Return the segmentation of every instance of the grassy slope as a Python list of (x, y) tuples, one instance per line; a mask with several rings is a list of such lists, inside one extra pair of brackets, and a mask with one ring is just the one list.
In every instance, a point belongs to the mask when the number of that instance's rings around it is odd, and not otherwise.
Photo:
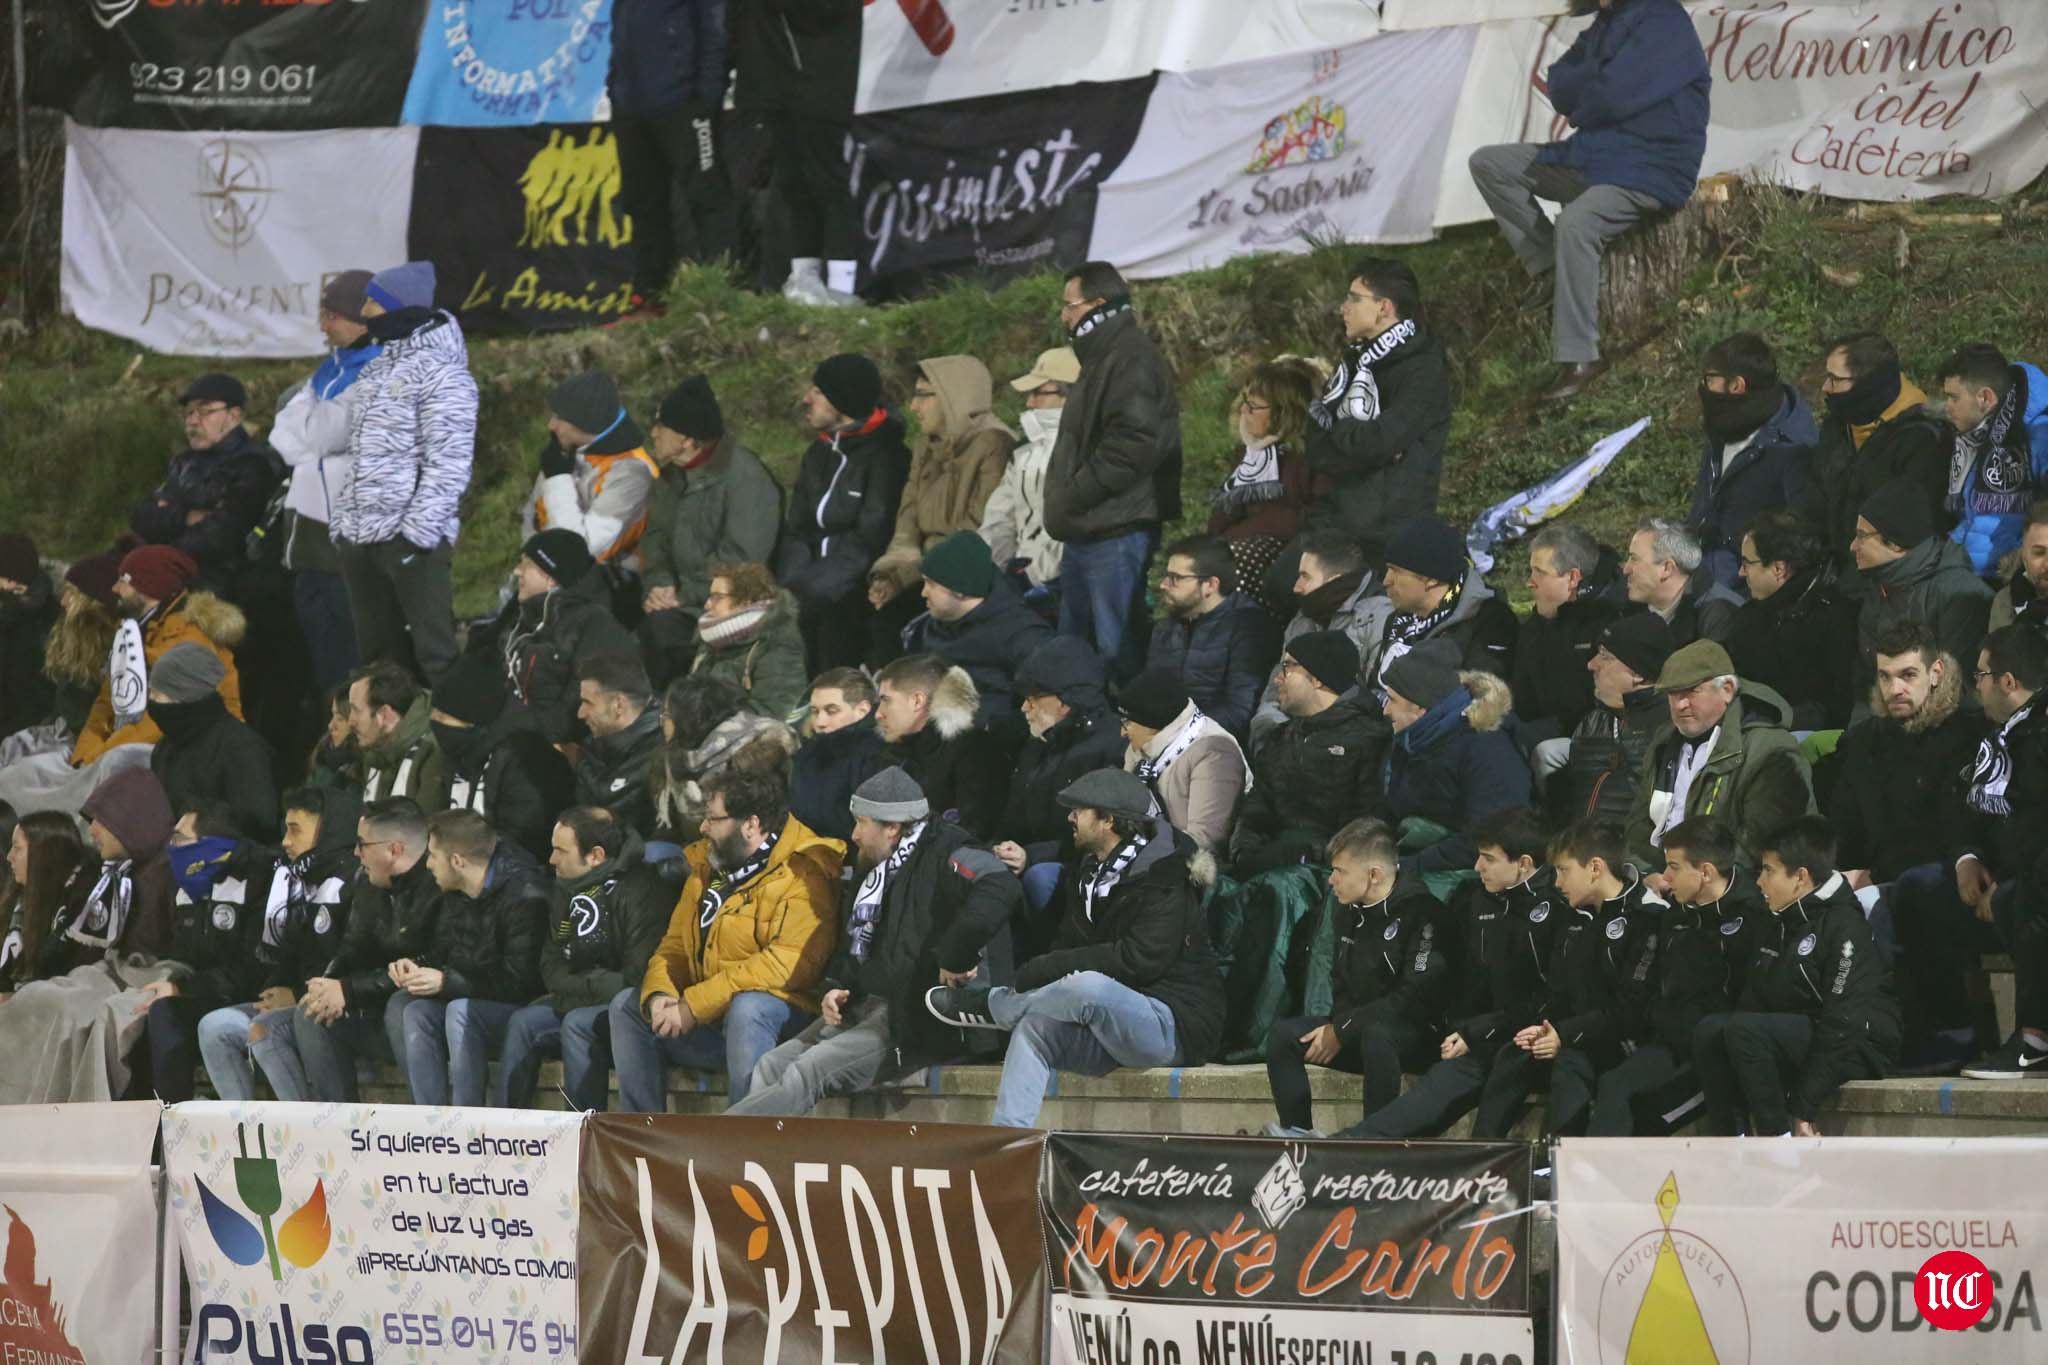
[[(1656, 423), (1593, 488), (1575, 514), (1611, 538), (1645, 510), (1684, 510), (1695, 463), (1697, 353), (1715, 336), (1752, 327), (1773, 340), (1793, 382), (1816, 394), (1823, 338), (1857, 326), (1887, 330), (1924, 387), (1945, 352), (1961, 341), (1992, 338), (2017, 357), (2048, 359), (2048, 219), (1998, 227), (1913, 227), (1909, 268), (1895, 269), (1896, 229), (1851, 222), (1844, 207), (1771, 191), (1747, 199), (1723, 258), (1701, 264), (1671, 312), (1672, 323), (1566, 413), (1533, 420), (1518, 410), (1525, 391), (1547, 371), (1547, 319), (1514, 312), (1522, 276), (1491, 229), (1470, 228), (1404, 251), (1420, 274), (1458, 362), (1461, 392), (1444, 484), (1445, 513), (1458, 521), (1564, 463), (1601, 435), (1648, 414)], [(920, 356), (960, 352), (981, 356), (1001, 380), (1022, 371), (1040, 348), (1057, 343), (1057, 278), (1035, 277), (993, 292), (973, 282), (891, 309), (817, 313), (737, 290), (709, 271), (679, 276), (665, 321), (634, 328), (472, 343), (472, 361), (484, 393), (477, 462), (457, 564), (458, 606), (480, 611), (517, 552), (519, 512), (543, 433), (542, 398), (552, 383), (588, 365), (611, 369), (643, 419), (669, 383), (697, 369), (710, 373), (733, 426), (786, 477), (804, 446), (795, 400), (817, 358), (847, 348), (874, 355), (899, 401)], [(202, 362), (160, 356), (63, 321), (10, 345), (0, 377), (0, 419), (14, 435), (9, 477), (0, 481), (0, 525), (29, 528), (50, 555), (71, 556), (103, 545), (179, 443), (173, 400)], [(1191, 521), (1231, 450), (1226, 418), (1236, 376), (1252, 361), (1283, 352), (1331, 353), (1349, 249), (1327, 247), (1306, 256), (1257, 258), (1139, 288), (1139, 309), (1180, 373)], [(305, 363), (240, 364), (259, 423)], [(1822, 265), (1861, 274), (1849, 287), (1826, 279)], [(1503, 582), (1519, 590), (1520, 564), (1509, 560)], [(1017, 406), (1003, 387), (998, 406), (1012, 420)]]

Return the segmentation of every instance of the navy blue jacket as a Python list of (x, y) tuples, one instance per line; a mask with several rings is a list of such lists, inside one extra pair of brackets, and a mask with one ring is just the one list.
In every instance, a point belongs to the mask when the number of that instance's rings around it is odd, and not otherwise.
[(1279, 621), (1240, 589), (1223, 598), (1214, 609), (1190, 624), (1164, 617), (1155, 623), (1148, 648), (1147, 666), (1171, 672), (1200, 709), (1244, 743), (1263, 688), (1281, 653), (1281, 627)]
[(1723, 472), (1721, 445), (1702, 433), (1700, 461), (1688, 521), (1700, 538), (1704, 569), (1717, 583), (1732, 588), (1738, 581), (1742, 537), (1761, 513), (1776, 507), (1798, 506), (1803, 497), (1809, 464), (1819, 438), (1814, 416), (1805, 398), (1789, 386), (1782, 386), (1783, 398), (1777, 413), (1763, 424)]
[(1387, 758), (1386, 805), (1394, 822), (1417, 818), (1444, 826), (1450, 832), (1442, 841), (1418, 853), (1403, 853), (1400, 870), (1404, 877), (1470, 868), (1478, 852), (1468, 833), (1480, 820), (1502, 810), (1529, 804), (1532, 777), (1518, 747), (1505, 728), (1512, 706), (1507, 684), (1485, 673), (1467, 672), (1463, 683), (1395, 739)]
[(725, 94), (728, 41), (726, 0), (612, 0), (612, 53), (607, 82), (614, 119), (650, 118), (691, 102), (718, 108)]
[(1538, 160), (1577, 170), (1590, 184), (1614, 185), (1649, 195), (1668, 208), (1684, 205), (1694, 192), (1704, 154), (1712, 82), (1706, 57), (1691, 18), (1678, 0), (1618, 0), (1612, 9), (1602, 12), (1545, 75), (1551, 104), (1576, 130), (1571, 138), (1544, 148)]

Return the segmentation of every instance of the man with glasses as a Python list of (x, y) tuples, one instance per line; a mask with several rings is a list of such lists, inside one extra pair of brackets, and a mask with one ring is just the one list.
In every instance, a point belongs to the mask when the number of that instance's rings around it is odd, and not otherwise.
[[(1147, 652), (1147, 668), (1173, 675), (1199, 708), (1243, 742), (1280, 645), (1279, 622), (1240, 587), (1236, 563), (1226, 542), (1212, 535), (1185, 538), (1168, 548), (1166, 568), (1158, 580), (1159, 604), (1164, 619), (1155, 625)], [(1356, 682), (1355, 672), (1345, 690)]]
[(205, 373), (190, 383), (180, 397), (188, 449), (172, 459), (163, 481), (131, 510), (130, 527), (145, 543), (178, 547), (199, 566), (201, 584), (235, 601), (242, 583), (249, 534), (260, 524), (285, 467), (270, 445), (249, 433), (242, 420), (248, 397), (241, 382), (230, 374)]
[(1838, 729), (1847, 724), (1855, 700), (1858, 604), (1838, 591), (1832, 566), (1815, 532), (1790, 509), (1778, 506), (1761, 514), (1742, 537), (1740, 569), (1750, 600), (1737, 610), (1725, 644), (1741, 678), (1776, 689), (1793, 708), (1793, 729), (1804, 731)]
[(1762, 511), (1795, 503), (1802, 493), (1810, 454), (1817, 439), (1813, 416), (1802, 395), (1779, 379), (1775, 356), (1761, 336), (1744, 331), (1725, 338), (1706, 350), (1699, 393), (1702, 412), (1701, 452), (1688, 523), (1700, 541), (1706, 569), (1718, 584), (1732, 588), (1738, 578), (1738, 549), (1742, 535)]
[(1011, 388), (1024, 396), (1025, 409), (1019, 418), (1024, 440), (1013, 449), (1003, 476), (984, 508), (980, 532), (999, 570), (1024, 580), (1027, 600), (1040, 601), (1049, 596), (1056, 605), (1064, 546), (1047, 531), (1045, 523), (1045, 488), (1050, 459), (1070, 392), (1080, 376), (1079, 360), (1071, 347), (1061, 347), (1042, 352), (1029, 372), (1011, 381)]

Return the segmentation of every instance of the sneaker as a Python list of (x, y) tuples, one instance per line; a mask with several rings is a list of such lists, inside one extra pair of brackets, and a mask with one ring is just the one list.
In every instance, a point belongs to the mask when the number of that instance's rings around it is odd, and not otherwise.
[(952, 1027), (1007, 1031), (993, 1019), (989, 1009), (990, 988), (970, 986), (962, 987), (937, 986), (926, 991), (925, 1000), (928, 1011), (938, 1020)]
[(2015, 1080), (2039, 1077), (2048, 1078), (2048, 1050), (2033, 1046), (2022, 1033), (2017, 1033), (2004, 1047), (1978, 1063), (1963, 1068), (1961, 1074), (1965, 1078), (1985, 1080)]
[(1289, 1126), (1275, 1119), (1265, 1124), (1263, 1131), (1264, 1135), (1269, 1137), (1291, 1139), (1322, 1139), (1328, 1135), (1319, 1130)]

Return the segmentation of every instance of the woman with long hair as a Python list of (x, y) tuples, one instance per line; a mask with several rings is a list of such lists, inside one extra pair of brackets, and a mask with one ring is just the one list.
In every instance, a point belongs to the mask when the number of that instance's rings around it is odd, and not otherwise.
[(83, 887), (76, 880), (77, 870), (89, 860), (75, 820), (63, 812), (33, 812), (13, 822), (6, 859), (8, 890), (0, 899), (0, 921), (6, 925), (0, 941), (0, 1001), (28, 982), (52, 974), (52, 968), (64, 965), (51, 950), (54, 925)]
[(59, 595), (61, 614), (51, 631), (45, 648), (44, 673), (57, 688), (55, 710), (65, 723), (67, 733), (74, 737), (81, 731), (107, 671), (109, 657), (119, 621), (112, 594), (118, 556), (101, 554), (76, 561), (65, 576)]
[(1309, 468), (1304, 453), (1310, 406), (1323, 382), (1313, 362), (1297, 357), (1284, 357), (1255, 367), (1242, 384), (1234, 412), (1234, 427), (1239, 440), (1237, 459), (1222, 484), (1211, 494), (1208, 533), (1224, 538), (1237, 568), (1239, 583), (1264, 605), (1286, 617), (1293, 613), (1287, 591), (1268, 592), (1264, 580), (1287, 544), (1303, 529), (1310, 505), (1332, 485)]

